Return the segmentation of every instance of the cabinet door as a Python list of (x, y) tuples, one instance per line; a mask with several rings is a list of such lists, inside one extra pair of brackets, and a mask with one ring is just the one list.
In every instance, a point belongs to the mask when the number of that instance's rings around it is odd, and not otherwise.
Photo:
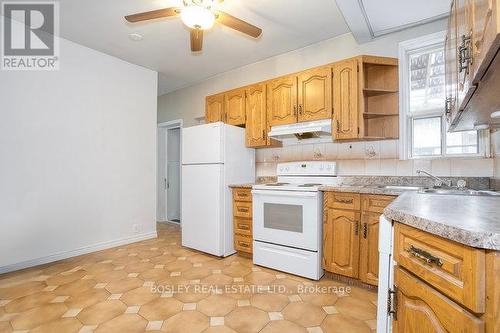
[(270, 126), (295, 123), (297, 120), (297, 76), (291, 76), (270, 81), (267, 85), (267, 108), (268, 118)]
[(344, 140), (347, 139), (354, 139), (358, 138), (359, 126), (358, 89), (359, 85), (358, 80), (358, 59), (351, 59), (334, 64), (333, 75), (333, 110), (334, 126), (336, 129), (333, 133), (334, 139)]
[(246, 89), (246, 145), (249, 147), (260, 147), (268, 145), (267, 130), (266, 98), (266, 88), (265, 84), (257, 84)]
[(473, 54), (472, 75), (474, 78), (475, 82), (481, 79), (487, 69), (490, 62), (496, 51), (495, 47), (492, 47), (500, 30), (500, 21), (498, 18), (500, 14), (500, 4), (499, 0), (473, 0), (473, 33), (472, 37), (473, 41)]
[(332, 110), (331, 71), (331, 67), (328, 66), (304, 72), (298, 75), (298, 121), (309, 121), (323, 119), (330, 119), (332, 115)]
[(228, 124), (237, 126), (245, 124), (245, 117), (246, 119), (245, 110), (245, 89), (238, 89), (225, 93), (225, 122)]
[(378, 246), (379, 226), (379, 220), (380, 214), (364, 212), (362, 214), (361, 234), (360, 247), (360, 260), (359, 275), (361, 280), (366, 283), (373, 285), (378, 285), (378, 272), (379, 264), (378, 266), (379, 258)]
[(324, 218), (323, 243), (323, 268), (330, 272), (354, 278), (358, 278), (359, 254), (359, 235), (360, 213), (353, 211), (346, 211), (331, 209), (326, 209)]
[(465, 332), (474, 333), (485, 332), (484, 322), (465, 310), (455, 303), (444, 296), (422, 281), (411, 275), (401, 268), (396, 268), (395, 277), (395, 283), (397, 287), (397, 302), (392, 303), (397, 305), (395, 320), (393, 322), (393, 331), (396, 333), (442, 333), (446, 332), (453, 333)]
[(472, 0), (455, 0), (456, 4), (456, 10), (457, 14), (456, 18), (457, 24), (458, 60), (458, 86), (457, 105), (459, 109), (463, 109), (474, 90), (472, 83), (471, 70), (473, 59), (473, 51), (472, 47), (473, 43), (473, 34), (472, 21), (473, 17), (472, 12), (473, 9)]
[(445, 104), (446, 118), (449, 125), (453, 123), (458, 111), (457, 99), (458, 89), (458, 66), (457, 51), (458, 47), (457, 42), (456, 17), (456, 9), (455, 2), (452, 2), (445, 41), (445, 91), (446, 99)]
[(205, 122), (208, 123), (223, 121), (224, 109), (224, 94), (219, 94), (217, 95), (207, 96), (205, 106)]

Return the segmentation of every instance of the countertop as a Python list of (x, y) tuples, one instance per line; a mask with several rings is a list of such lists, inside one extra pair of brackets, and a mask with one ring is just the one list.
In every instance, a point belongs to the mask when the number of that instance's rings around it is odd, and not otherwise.
[(405, 192), (410, 191), (407, 189), (396, 189), (386, 188), (382, 186), (372, 185), (358, 185), (360, 186), (352, 185), (348, 185), (346, 186), (321, 186), (319, 189), (322, 191), (346, 192), (353, 193), (367, 194), (388, 195), (398, 196)]
[(448, 195), (424, 194), (413, 192), (406, 192), (401, 195), (384, 210), (384, 215), (388, 218), (441, 237), (455, 241), (462, 244), (477, 248), (496, 250), (500, 250), (500, 197), (472, 196)]
[(245, 183), (241, 184), (230, 184), (229, 187), (232, 188), (252, 188), (252, 186), (256, 184), (253, 183)]

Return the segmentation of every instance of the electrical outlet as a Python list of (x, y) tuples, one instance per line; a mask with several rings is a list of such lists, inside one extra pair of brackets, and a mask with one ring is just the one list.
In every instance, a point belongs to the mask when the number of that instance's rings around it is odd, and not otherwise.
[(135, 233), (139, 233), (141, 230), (141, 226), (138, 224), (134, 224), (133, 227), (133, 232)]

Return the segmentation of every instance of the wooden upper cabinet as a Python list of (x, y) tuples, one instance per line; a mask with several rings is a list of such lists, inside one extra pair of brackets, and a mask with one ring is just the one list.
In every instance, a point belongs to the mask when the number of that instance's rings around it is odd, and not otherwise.
[(397, 301), (393, 302), (397, 307), (395, 319), (393, 322), (393, 332), (398, 333), (437, 333), (444, 332), (457, 333), (462, 332), (479, 333), (485, 332), (485, 326), (484, 322), (441, 294), (437, 291), (401, 268), (396, 268), (395, 275), (395, 283), (397, 287)]
[(331, 118), (332, 114), (332, 91), (331, 87), (332, 81), (332, 70), (330, 66), (320, 68), (306, 71), (298, 75), (298, 121), (308, 121)]
[(380, 214), (363, 212), (362, 215), (360, 246), (359, 278), (364, 282), (373, 285), (378, 285), (379, 252), (378, 251), (379, 223)]
[(472, 83), (472, 78), (473, 48), (473, 0), (455, 0), (456, 12), (457, 34), (458, 50), (458, 87), (457, 104), (459, 108), (463, 108), (473, 93), (475, 88)]
[(457, 99), (458, 91), (458, 69), (457, 46), (456, 19), (456, 7), (454, 2), (451, 6), (450, 16), (448, 21), (447, 34), (445, 40), (445, 47), (444, 51), (445, 57), (445, 79), (446, 83), (445, 88), (445, 113), (448, 123), (451, 124), (454, 120), (458, 111)]
[(224, 94), (216, 94), (218, 95), (207, 96), (205, 103), (205, 122), (208, 123), (223, 121), (224, 113)]
[(266, 84), (257, 84), (246, 88), (246, 145), (249, 147), (259, 147), (267, 145), (269, 141), (267, 135), (267, 130), (266, 97)]
[(358, 278), (359, 254), (359, 235), (360, 213), (353, 211), (345, 211), (333, 209), (326, 209), (325, 212), (323, 230), (323, 268), (330, 272), (354, 278)]
[(333, 110), (334, 128), (333, 135), (334, 139), (343, 140), (358, 138), (359, 130), (359, 115), (358, 100), (359, 96), (358, 67), (358, 59), (355, 58), (335, 63), (333, 67)]
[(244, 125), (246, 117), (245, 106), (245, 89), (237, 89), (225, 93), (225, 122), (228, 124), (237, 126)]
[(488, 67), (498, 47), (498, 36), (500, 33), (500, 0), (474, 0), (472, 4), (473, 8), (472, 12), (473, 18), (472, 35), (473, 57), (472, 70), (474, 83), (477, 83), (481, 79)]
[(297, 120), (297, 76), (290, 76), (273, 80), (267, 83), (267, 109), (269, 125), (271, 126), (295, 123)]

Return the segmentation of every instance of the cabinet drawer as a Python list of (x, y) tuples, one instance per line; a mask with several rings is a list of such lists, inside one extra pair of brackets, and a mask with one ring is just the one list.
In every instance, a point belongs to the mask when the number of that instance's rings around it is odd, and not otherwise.
[(233, 201), (233, 215), (236, 217), (251, 218), (252, 216), (252, 204), (251, 202), (247, 202)]
[(378, 213), (382, 213), (386, 206), (387, 206), (396, 198), (392, 196), (380, 195), (362, 195), (362, 210), (368, 212)]
[(397, 289), (397, 300), (394, 300), (393, 306), (397, 307), (395, 319), (393, 322), (393, 332), (397, 333), (414, 332), (449, 332), (451, 333), (472, 332), (476, 333), (485, 332), (485, 323), (439, 292), (422, 281), (401, 268), (396, 268), (395, 275), (395, 282)]
[(444, 294), (476, 313), (483, 313), (485, 309), (485, 252), (430, 234), (396, 222), (395, 229), (395, 235), (394, 256), (397, 263), (431, 285)]
[(245, 219), (235, 218), (233, 221), (234, 233), (243, 235), (252, 236), (252, 220), (250, 219)]
[(327, 192), (325, 195), (325, 203), (326, 207), (331, 208), (337, 209), (358, 210), (360, 209), (360, 194), (354, 193), (331, 192)]
[(236, 251), (239, 251), (248, 253), (252, 253), (253, 251), (253, 246), (252, 237), (240, 235), (234, 235), (234, 247)]
[(251, 189), (241, 188), (233, 188), (233, 200), (236, 201), (242, 201), (251, 202), (252, 200), (252, 198)]

